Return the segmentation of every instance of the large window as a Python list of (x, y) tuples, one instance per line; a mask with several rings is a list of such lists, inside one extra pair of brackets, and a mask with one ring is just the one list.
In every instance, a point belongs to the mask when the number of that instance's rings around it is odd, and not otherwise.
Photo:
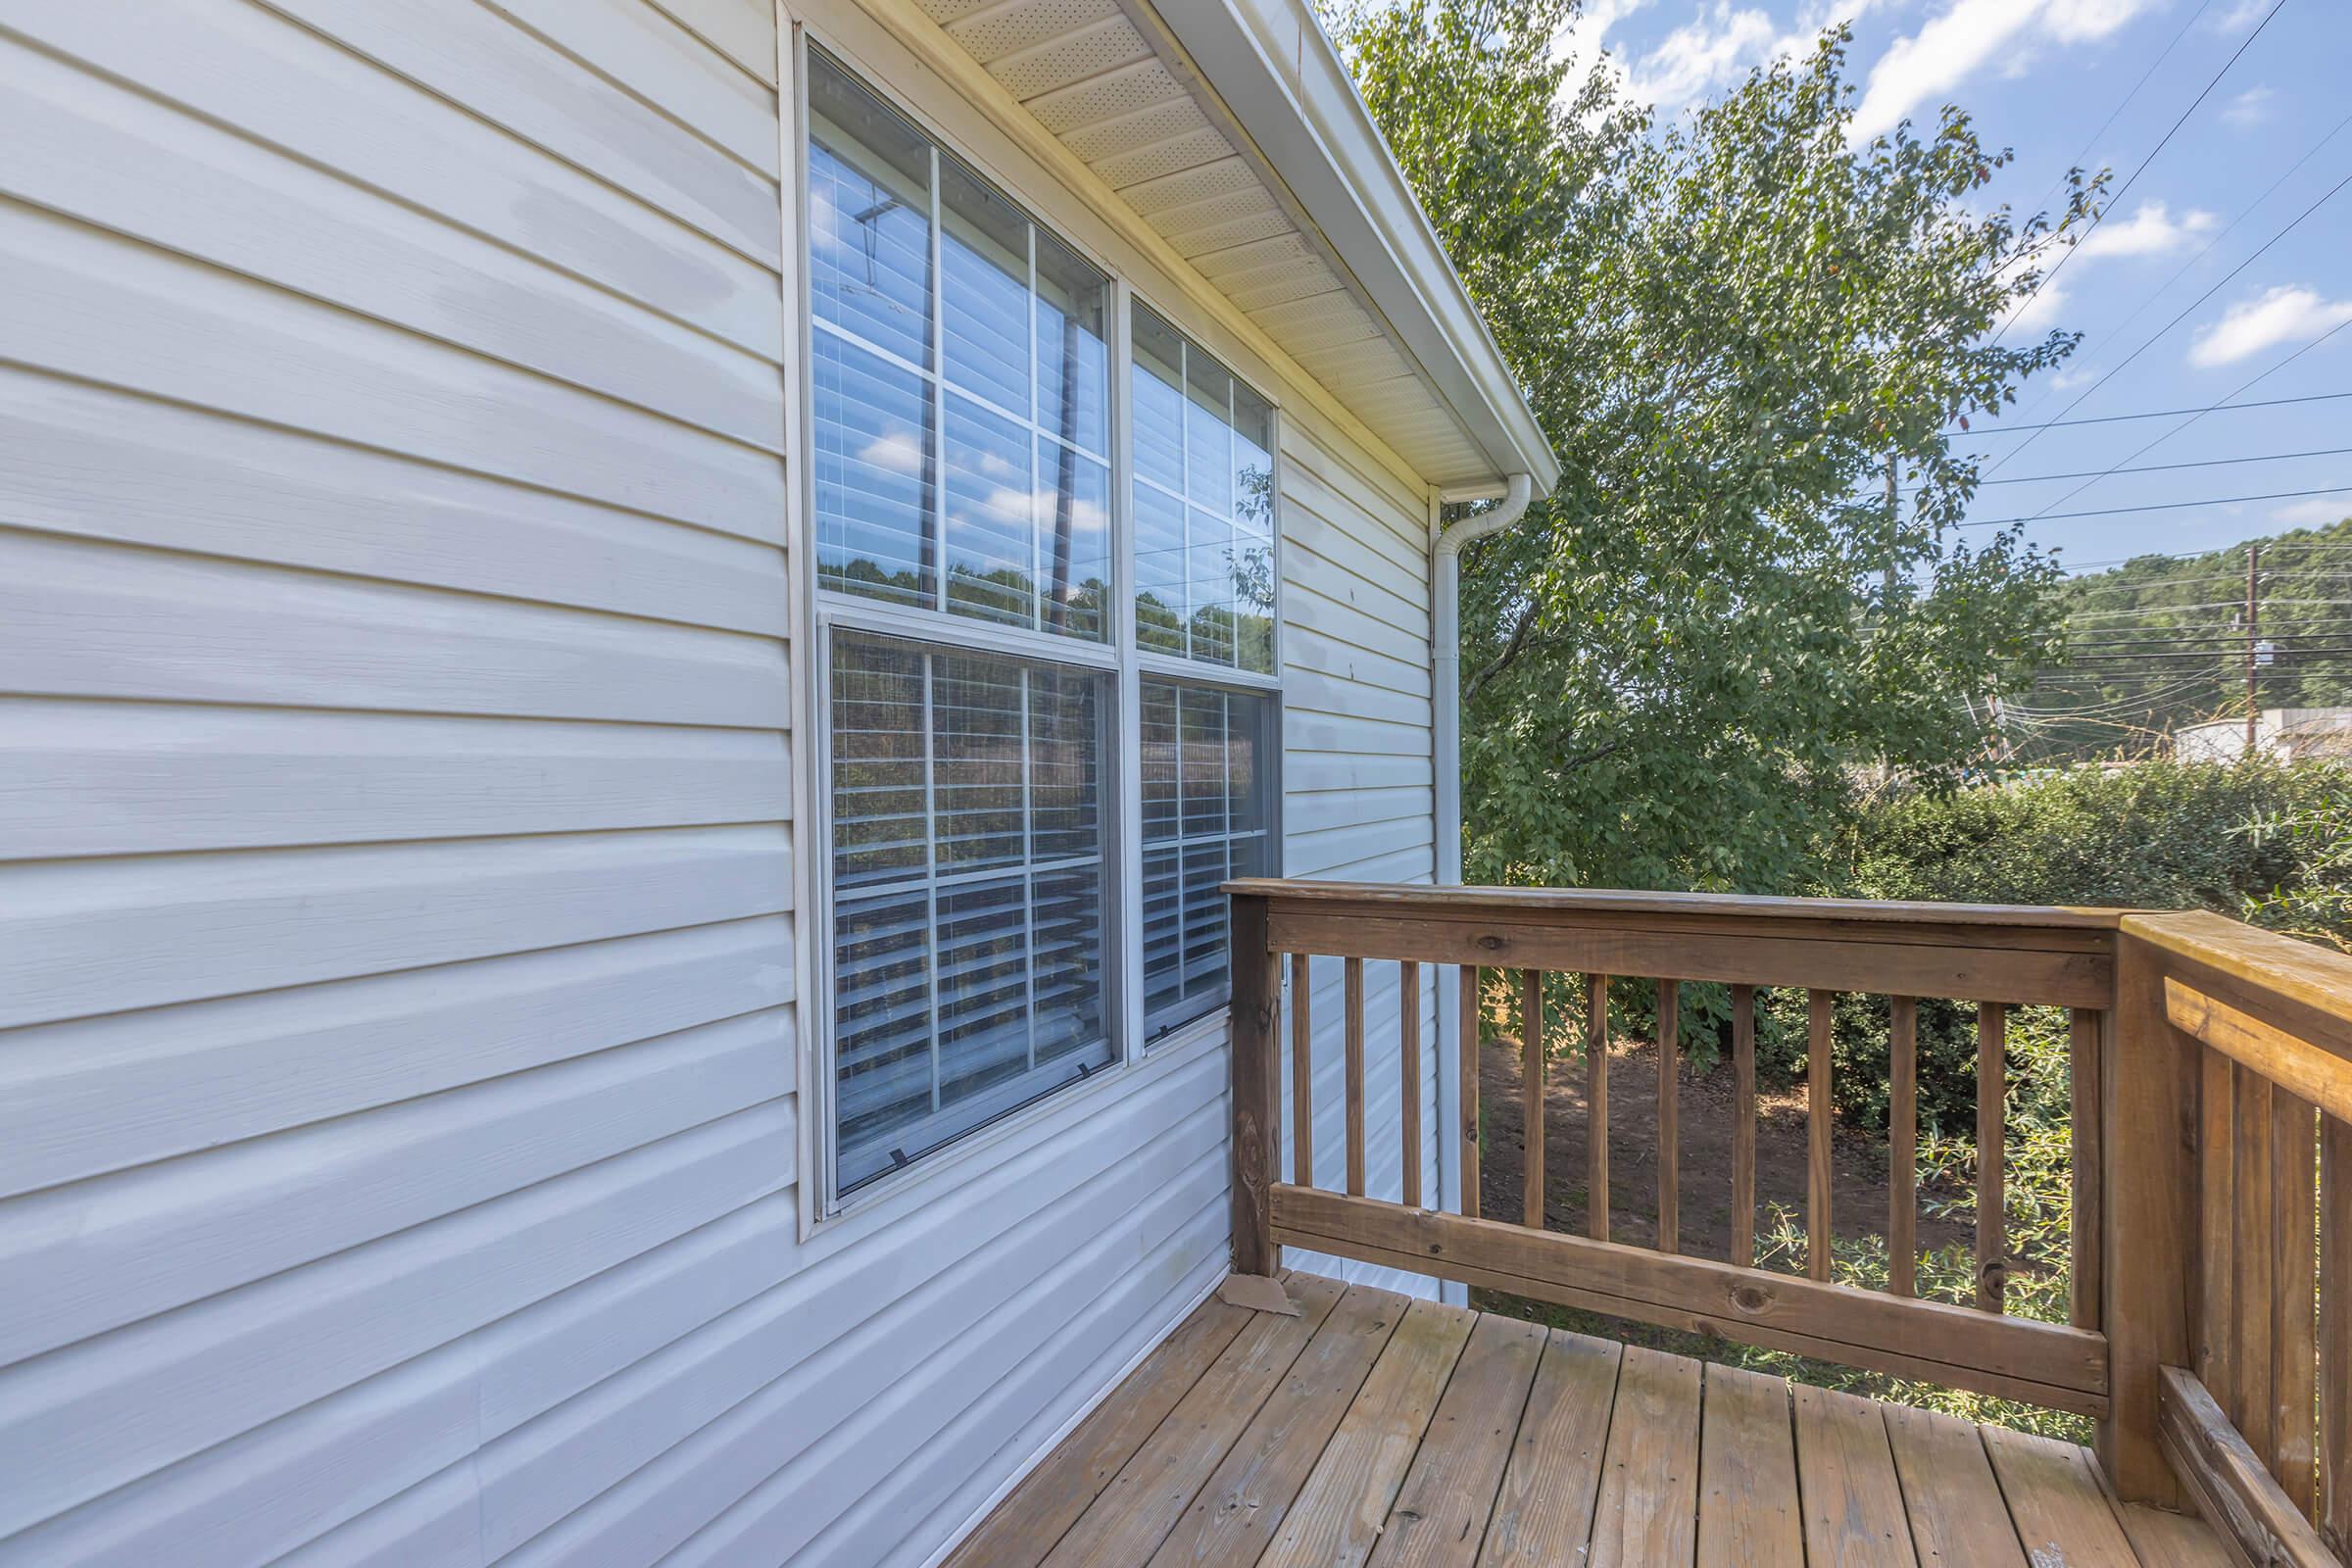
[[(1223, 880), (1274, 869), (1275, 607), (1273, 412), (1266, 402), (923, 131), (812, 47), (807, 79), (812, 532), (825, 808), (827, 1154), (834, 1197), (877, 1180), (1000, 1115), (1118, 1062), (1227, 999)], [(1114, 476), (1115, 383), (1124, 394), (1134, 458)]]

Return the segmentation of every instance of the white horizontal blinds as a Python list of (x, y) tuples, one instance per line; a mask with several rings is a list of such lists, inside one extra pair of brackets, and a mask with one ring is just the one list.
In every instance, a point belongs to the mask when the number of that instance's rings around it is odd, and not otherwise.
[(1225, 1004), (1228, 996), (1227, 906), (1219, 888), (1228, 878), (1262, 874), (1269, 869), (1271, 701), (1264, 697), (1147, 676), (1141, 683), (1144, 988), (1147, 1029), (1160, 1034)]
[(1272, 422), (1271, 408), (1203, 351), (1144, 306), (1134, 312), (1132, 367), (1138, 636), (1142, 647), (1213, 665), (1271, 675), (1275, 663)]
[(1011, 627), (1102, 643), (1109, 633), (1108, 278), (1033, 222), (1018, 206), (858, 84), (819, 52), (810, 53), (810, 223), (819, 583), (827, 590), (939, 610)]
[(1109, 925), (1103, 776), (1111, 680), (1109, 675), (835, 629), (831, 638), (830, 710), (837, 1175), (844, 1192), (1110, 1060), (1105, 956)]

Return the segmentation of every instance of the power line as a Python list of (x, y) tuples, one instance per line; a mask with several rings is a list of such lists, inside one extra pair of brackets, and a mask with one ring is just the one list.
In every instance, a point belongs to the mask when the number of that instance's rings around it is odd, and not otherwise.
[(1972, 429), (1969, 433), (1976, 436), (2004, 435), (2061, 427), (2073, 427), (2133, 421), (2220, 412), (2236, 412), (2316, 402), (2352, 398), (2352, 390), (2348, 390), (2236, 404), (2152, 411), (2121, 415), (2010, 425), (1990, 424), (1981, 429)]
[(2352, 493), (2352, 484), (2340, 486), (2128, 507), (2080, 510), (2066, 513), (2042, 512), (2024, 516), (1958, 523), (1963, 527), (1994, 527), (2034, 521), (2133, 514), (2335, 494)]
[(2002, 478), (1984, 478), (1977, 481), (1981, 485), (2008, 484), (2028, 484), (2079, 478), (2103, 478), (2115, 474), (2148, 473), (2283, 461), (2323, 456), (2344, 455), (2352, 452), (2352, 446), (2232, 458), (2227, 458), (2115, 468), (2111, 470), (2086, 470)]
[(2039, 276), (2023, 301), (1995, 333), (1991, 343), (1996, 345), (2043, 288), (2053, 281), (2082, 244), (2095, 230), (2107, 212), (2113, 211), (2162, 151), (2287, 2), (2278, 0), (2187, 107), (2111, 199), (2093, 218), (2081, 238), (2076, 241), (2049, 270)]

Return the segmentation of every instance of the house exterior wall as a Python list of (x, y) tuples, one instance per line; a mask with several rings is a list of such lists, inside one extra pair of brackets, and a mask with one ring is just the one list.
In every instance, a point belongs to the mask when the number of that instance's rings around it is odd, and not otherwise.
[[(805, 881), (796, 847), (789, 270), (773, 14), (763, 0), (63, 0), (0, 8), (0, 1563), (919, 1563), (940, 1549), (1213, 1283), (1226, 1262), (1226, 1066), (1222, 1035), (1199, 1032), (937, 1160), (934, 1172), (839, 1221), (812, 1226), (800, 1181)], [(1090, 246), (1282, 404), (1286, 871), (1421, 881), (1431, 874), (1426, 492), (1068, 189), (847, 0), (810, 19), (1062, 231)], [(1323, 1161), (1339, 1158), (1338, 969), (1316, 971)], [(1395, 1127), (1396, 1065), (1376, 1052), (1370, 1126)], [(1394, 971), (1373, 975), (1370, 1039), (1396, 1039)], [(1397, 1153), (1375, 1141), (1373, 1190), (1395, 1190)]]

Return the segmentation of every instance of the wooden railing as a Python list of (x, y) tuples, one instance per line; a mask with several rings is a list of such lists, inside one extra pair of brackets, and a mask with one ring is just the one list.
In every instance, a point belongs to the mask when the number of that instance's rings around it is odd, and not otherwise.
[[(1439, 889), (1259, 880), (1233, 883), (1235, 1269), (1269, 1274), (1286, 1244), (1527, 1297), (2082, 1413), (2098, 1420), (2101, 1462), (2127, 1499), (2197, 1503), (2257, 1562), (2328, 1562), (2352, 1528), (2352, 960), (2209, 915), (1539, 890)], [(2005, 1313), (2004, 1050), (2007, 1008), (2021, 1004), (2069, 1008), (2075, 1178), (2068, 1324)], [(1519, 1213), (1480, 1216), (1477, 1050), (1462, 1053), (1457, 1127), (1463, 1213), (1422, 1206), (1419, 1005), (1425, 964), (1457, 969), (1444, 996), (1474, 1043), (1482, 974), (1513, 970), (1522, 1041), (1526, 1177)], [(1974, 1004), (1979, 1041), (1976, 1281), (1969, 1305), (1916, 1295), (1917, 1018), (1922, 998)], [(1884, 1292), (1832, 1282), (1832, 1007), (1839, 992), (1888, 997), (1889, 1281)], [(1729, 1186), (1734, 1226), (1728, 1261), (1682, 1254), (1677, 987), (1706, 980), (1730, 986), (1736, 1117)], [(1756, 1267), (1756, 990), (1800, 987), (1808, 996), (1805, 1275)], [(1652, 980), (1658, 988), (1655, 1245), (1632, 1246), (1609, 1235), (1607, 991), (1611, 977)], [(1544, 1205), (1544, 974), (1581, 975), (1589, 1152), (1587, 1235), (1549, 1230)], [(1314, 1185), (1312, 1033), (1305, 966), (1316, 956), (1343, 962), (1345, 1190)], [(1395, 1050), (1403, 1112), (1396, 1129), (1365, 1127), (1367, 1052)], [(1365, 965), (1398, 964), (1402, 1020), (1392, 1041), (1367, 1040)], [(1293, 965), (1291, 1178), (1284, 1181), (1281, 963)], [(1397, 1138), (1400, 1202), (1367, 1195), (1367, 1139)]]

